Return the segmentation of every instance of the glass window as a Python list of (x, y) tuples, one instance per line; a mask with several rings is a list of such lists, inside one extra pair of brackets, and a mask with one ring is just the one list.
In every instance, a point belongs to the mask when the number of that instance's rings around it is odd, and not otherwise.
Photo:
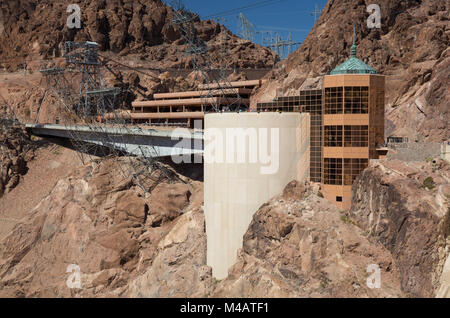
[(344, 110), (345, 114), (368, 114), (369, 110), (369, 91), (368, 87), (345, 87), (344, 106)]
[(342, 185), (342, 176), (343, 174), (342, 159), (332, 158), (325, 158), (324, 161), (324, 184), (331, 185)]
[(368, 126), (359, 126), (355, 125), (353, 126), (344, 126), (344, 146), (347, 147), (368, 147)]
[(344, 159), (344, 185), (349, 186), (353, 185), (353, 184), (356, 179), (361, 173), (362, 171), (368, 167), (368, 159)]
[(341, 87), (332, 87), (330, 88), (325, 88), (325, 114), (342, 114), (343, 110), (343, 88)]
[(341, 126), (325, 126), (325, 137), (324, 139), (325, 147), (342, 147), (343, 145), (343, 127)]

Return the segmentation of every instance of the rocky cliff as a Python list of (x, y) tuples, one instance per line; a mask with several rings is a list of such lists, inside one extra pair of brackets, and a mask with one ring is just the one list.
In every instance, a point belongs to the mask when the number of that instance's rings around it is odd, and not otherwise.
[[(353, 187), (353, 198), (351, 216), (358, 226), (367, 232), (391, 252), (400, 270), (402, 289), (408, 294), (415, 297), (429, 297), (437, 294), (449, 297), (450, 282), (442, 280), (443, 269), (450, 252), (450, 167), (448, 163), (442, 161), (428, 162), (403, 162), (395, 160), (372, 163), (368, 169), (364, 171)], [(446, 268), (444, 272), (450, 269)]]
[(298, 89), (319, 86), (321, 82), (316, 77), (327, 74), (338, 65), (348, 58), (352, 41), (352, 25), (356, 23), (358, 51), (358, 57), (386, 76), (387, 85), (386, 94), (387, 135), (393, 134), (410, 137), (410, 140), (442, 141), (450, 138), (450, 130), (448, 125), (450, 121), (450, 94), (448, 89), (450, 73), (449, 1), (443, 0), (383, 0), (377, 1), (381, 9), (381, 28), (367, 28), (369, 14), (366, 7), (374, 1), (356, 0), (329, 0), (324, 9), (320, 18), (300, 48), (270, 74), (271, 81), (261, 89), (254, 101), (267, 101), (284, 91), (285, 95), (298, 94)]
[(33, 142), (22, 127), (13, 125), (2, 118), (0, 120), (0, 197), (5, 193), (7, 193), (13, 189), (19, 184), (21, 176), (27, 173), (27, 163), (34, 158), (34, 151), (37, 146), (37, 144)]
[[(400, 280), (398, 268), (390, 254), (383, 246), (375, 241), (365, 232), (354, 225), (333, 205), (321, 197), (318, 191), (292, 181), (286, 188), (283, 194), (273, 199), (262, 207), (255, 215), (244, 238), (243, 248), (240, 252), (237, 263), (231, 268), (229, 277), (218, 285), (214, 295), (224, 297), (360, 297), (404, 297), (399, 284)], [(379, 266), (381, 273), (381, 289), (369, 289), (367, 282), (371, 273), (367, 271), (370, 265)]]
[[(0, 244), (0, 295), (10, 297), (60, 297), (83, 296), (119, 296), (128, 288), (128, 283), (135, 277), (142, 274), (164, 254), (159, 248), (163, 243), (170, 252), (169, 257), (171, 261), (176, 260), (177, 255), (172, 247), (176, 242), (170, 243), (167, 235), (175, 230), (181, 214), (183, 222), (191, 222), (201, 229), (204, 225), (201, 216), (197, 211), (201, 203), (202, 195), (201, 183), (186, 179), (167, 169), (164, 174), (160, 169), (154, 170), (140, 179), (140, 184), (145, 185), (148, 194), (135, 184), (128, 174), (120, 172), (134, 167), (141, 163), (124, 158), (91, 163), (76, 171), (70, 176), (59, 181), (48, 197), (43, 199), (38, 206), (27, 214), (24, 218)], [(204, 236), (189, 237), (188, 245), (193, 249), (198, 249), (198, 254), (186, 254), (181, 263), (185, 267), (204, 262)], [(66, 272), (70, 264), (80, 267), (82, 289), (69, 289), (66, 283), (69, 276)], [(194, 289), (201, 290), (201, 281), (197, 285), (179, 286), (180, 290), (190, 288), (189, 292), (177, 292), (176, 288), (171, 288), (166, 292), (188, 297)], [(186, 275), (186, 271), (182, 270), (179, 275)], [(177, 237), (177, 244), (183, 238)], [(186, 246), (183, 251), (188, 252)], [(171, 265), (164, 262), (165, 266)]]
[[(157, 169), (141, 180), (150, 191), (147, 195), (127, 177), (118, 172), (137, 162), (123, 158), (92, 163), (81, 168), (70, 176), (59, 181), (51, 193), (16, 226), (0, 244), (0, 295), (6, 297), (75, 297), (98, 296), (121, 297), (204, 297), (211, 296), (244, 297), (268, 296), (273, 297), (323, 296), (362, 297), (402, 297), (399, 272), (394, 261), (386, 249), (344, 218), (336, 208), (318, 196), (317, 190), (294, 183), (288, 186), (284, 194), (265, 205), (256, 214), (244, 239), (244, 247), (235, 266), (231, 269), (229, 279), (219, 282), (212, 278), (211, 270), (206, 264), (206, 241), (204, 215), (201, 209), (202, 184), (175, 173), (163, 174)], [(368, 289), (366, 282), (368, 275), (367, 266), (371, 264), (379, 264), (385, 281), (381, 289)], [(81, 288), (70, 289), (67, 284), (73, 269), (75, 264), (80, 270)]]
[[(379, 162), (370, 166), (355, 184), (353, 209), (347, 214), (323, 199), (317, 188), (293, 182), (282, 193), (265, 204), (256, 212), (245, 236), (236, 264), (230, 269), (228, 279), (219, 282), (213, 278), (211, 268), (207, 266), (205, 222), (202, 207), (203, 196), (202, 183), (181, 175), (164, 165), (164, 174), (159, 168), (141, 176), (139, 187), (124, 171), (140, 163), (134, 159), (122, 158), (92, 162), (59, 181), (49, 195), (24, 217), (0, 243), (0, 296), (9, 297), (306, 297), (420, 297), (448, 296), (450, 286), (449, 273), (449, 166), (442, 162), (424, 164)], [(370, 288), (371, 265), (379, 268), (381, 288)], [(81, 288), (68, 288), (73, 277), (74, 264), (79, 268)]]
[[(66, 41), (93, 41), (98, 42), (102, 51), (107, 51), (120, 56), (137, 55), (137, 61), (148, 61), (153, 67), (166, 68), (192, 68), (191, 59), (185, 53), (187, 47), (180, 35), (180, 30), (172, 21), (174, 16), (171, 8), (159, 0), (138, 1), (134, 0), (115, 0), (111, 1), (101, 0), (91, 1), (85, 0), (77, 2), (81, 10), (81, 28), (68, 28), (67, 21), (69, 14), (66, 7), (74, 1), (64, 0), (20, 0), (3, 3), (0, 8), (3, 10), (4, 30), (0, 35), (1, 46), (0, 51), (0, 63), (9, 70), (31, 66), (35, 60), (63, 56), (61, 44)], [(222, 25), (209, 21), (202, 21), (198, 16), (194, 22), (198, 36), (208, 44), (210, 56), (216, 67), (224, 61), (221, 53), (223, 38), (228, 37), (227, 46), (228, 50), (226, 60), (230, 66), (245, 68), (265, 68), (273, 66), (279, 58), (268, 49), (240, 39), (232, 34)]]

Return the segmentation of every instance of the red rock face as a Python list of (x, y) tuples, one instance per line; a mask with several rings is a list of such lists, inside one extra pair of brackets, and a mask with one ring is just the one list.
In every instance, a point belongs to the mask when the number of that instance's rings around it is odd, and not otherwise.
[(25, 175), (28, 169), (26, 163), (33, 159), (34, 155), (34, 149), (36, 148), (36, 144), (31, 141), (30, 138), (21, 127), (11, 127), (6, 129), (0, 128), (0, 197), (5, 193), (9, 192), (19, 184), (21, 176)]
[[(206, 243), (203, 214), (199, 212), (199, 200), (202, 196), (201, 184), (187, 179), (183, 183), (169, 168), (164, 174), (159, 170), (155, 170), (140, 179), (140, 184), (151, 192), (150, 196), (145, 196), (142, 188), (136, 186), (126, 171), (139, 163), (128, 157), (88, 164), (66, 178), (60, 180), (49, 195), (15, 227), (0, 244), (0, 295), (4, 297), (27, 297), (115, 296), (124, 295), (130, 282), (149, 271), (153, 264), (163, 257), (167, 282), (171, 282), (178, 276), (192, 274), (190, 284), (178, 280), (178, 285), (163, 291), (160, 283), (159, 296), (175, 294), (180, 297), (203, 296), (203, 291), (211, 280), (207, 269), (202, 282), (197, 274), (206, 260)], [(82, 289), (71, 289), (65, 284), (69, 276), (66, 272), (68, 264), (75, 264), (80, 267)], [(162, 277), (155, 274), (154, 279)]]
[(439, 281), (444, 264), (449, 254), (450, 238), (450, 206), (449, 202), (450, 188), (448, 182), (450, 175), (450, 166), (446, 163), (438, 160), (436, 164), (421, 162), (404, 162), (393, 160), (370, 164), (369, 168), (363, 172), (353, 187), (353, 198), (351, 214), (358, 226), (369, 233), (374, 238), (385, 246), (392, 254), (400, 270), (402, 288), (406, 293), (415, 297), (434, 297), (439, 286)]
[[(314, 298), (329, 297), (404, 297), (400, 287), (399, 272), (391, 255), (385, 248), (371, 241), (370, 237), (339, 212), (337, 208), (324, 199), (319, 197), (317, 191), (293, 181), (281, 195), (276, 197), (266, 204), (255, 214), (247, 232), (244, 237), (243, 248), (239, 253), (237, 263), (229, 270), (229, 277), (220, 283), (213, 295), (220, 297), (310, 297)], [(367, 267), (372, 264), (378, 264), (382, 273), (381, 289), (370, 289), (367, 284)]]
[(448, 29), (450, 4), (445, 0), (404, 1), (400, 0), (383, 0), (377, 1), (381, 8), (381, 29), (368, 29), (367, 22), (369, 15), (366, 11), (369, 1), (349, 0), (351, 1), (329, 0), (324, 9), (322, 15), (300, 48), (294, 53), (270, 75), (272, 81), (260, 90), (260, 98), (272, 98), (277, 88), (284, 89), (286, 93), (293, 94), (303, 85), (306, 79), (326, 74), (348, 58), (352, 41), (352, 24), (356, 23), (358, 51), (358, 57), (381, 73), (387, 76), (386, 94), (387, 134), (407, 136), (412, 140), (433, 141), (439, 142), (450, 138), (450, 130), (448, 124), (450, 120), (450, 97), (448, 79), (450, 75), (450, 55), (449, 47), (450, 41)]
[[(0, 36), (4, 44), (0, 49), (0, 58), (8, 61), (3, 65), (9, 70), (15, 70), (33, 59), (46, 58), (63, 55), (61, 43), (65, 41), (94, 41), (99, 43), (102, 51), (108, 51), (123, 56), (129, 54), (139, 54), (142, 59), (159, 60), (162, 67), (190, 67), (188, 60), (184, 53), (187, 48), (184, 44), (178, 28), (172, 23), (173, 15), (173, 10), (159, 0), (151, 0), (143, 2), (132, 0), (115, 0), (109, 1), (103, 0), (91, 1), (85, 0), (77, 2), (81, 9), (81, 28), (69, 29), (67, 25), (67, 17), (71, 14), (66, 12), (67, 6), (73, 2), (66, 0), (55, 1), (51, 0), (20, 0), (7, 2), (4, 6), (5, 30)], [(242, 41), (227, 31), (224, 26), (208, 21), (202, 21), (198, 18), (195, 22), (195, 27), (200, 37), (209, 44), (213, 61), (219, 63), (216, 56), (220, 41), (219, 36), (227, 34), (230, 38), (229, 48), (233, 52), (226, 57), (228, 61), (235, 62), (237, 67), (263, 68), (272, 67), (278, 58), (268, 49)]]

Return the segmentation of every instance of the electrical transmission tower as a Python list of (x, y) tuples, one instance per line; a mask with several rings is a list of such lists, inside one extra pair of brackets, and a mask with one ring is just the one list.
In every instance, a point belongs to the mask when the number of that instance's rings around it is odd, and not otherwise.
[(295, 50), (296, 46), (300, 45), (302, 42), (294, 42), (292, 39), (292, 32), (290, 32), (287, 40), (282, 39), (278, 32), (272, 31), (261, 31), (257, 33), (262, 34), (262, 41), (263, 45), (269, 48), (277, 54), (282, 59), (286, 58)]
[(103, 114), (114, 109), (115, 99), (120, 93), (120, 88), (104, 88), (100, 70), (100, 65), (98, 53), (99, 48), (97, 43), (93, 42), (86, 42), (82, 43), (72, 42), (65, 42), (65, 55), (67, 66), (72, 68), (76, 71), (80, 71), (82, 75), (80, 85), (79, 100), (76, 112), (86, 117)]
[(238, 17), (238, 29), (240, 37), (244, 39), (249, 41), (254, 42), (255, 38), (255, 32), (256, 34), (255, 28), (251, 22), (242, 14), (244, 13), (240, 13)]
[[(35, 122), (38, 123), (41, 108), (48, 95), (52, 95), (60, 101), (63, 105), (66, 112), (70, 115), (72, 107), (75, 103), (75, 97), (71, 90), (69, 82), (65, 75), (66, 69), (61, 67), (55, 67), (54, 63), (47, 64), (47, 65), (43, 62), (41, 62), (41, 68), (39, 71), (42, 75), (40, 86), (43, 86), (45, 90), (43, 97), (38, 108), (36, 117)], [(57, 111), (61, 111), (58, 108)]]
[(319, 18), (321, 14), (321, 10), (320, 10), (318, 5), (316, 3), (315, 8), (316, 9), (312, 12), (311, 13), (312, 16), (314, 16), (314, 21), (316, 22), (318, 18), (318, 16)]
[[(174, 15), (172, 22), (181, 35), (188, 47), (186, 53), (192, 58), (194, 71), (200, 72), (205, 83), (206, 83), (204, 93), (201, 97), (203, 101), (204, 112), (234, 111), (239, 110), (243, 107), (241, 95), (237, 94), (233, 97), (228, 97), (225, 90), (232, 89), (232, 86), (228, 79), (226, 69), (222, 66), (219, 70), (215, 70), (209, 52), (208, 46), (198, 35), (195, 23), (198, 19), (198, 15), (186, 9), (181, 1), (173, 1), (171, 3)], [(222, 40), (221, 50), (228, 50), (228, 46), (226, 42), (228, 39), (225, 34)], [(223, 55), (224, 62), (228, 52), (223, 52), (219, 55)]]

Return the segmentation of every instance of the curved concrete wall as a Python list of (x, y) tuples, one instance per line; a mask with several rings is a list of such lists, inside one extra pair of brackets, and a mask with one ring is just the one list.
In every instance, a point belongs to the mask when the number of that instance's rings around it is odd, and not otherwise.
[(207, 237), (207, 261), (217, 279), (225, 279), (228, 275), (228, 270), (236, 261), (238, 248), (242, 248), (243, 237), (255, 212), (266, 202), (283, 191), (286, 185), (293, 180), (306, 181), (309, 177), (310, 139), (310, 115), (297, 113), (223, 113), (205, 115), (204, 192), (204, 203)]

